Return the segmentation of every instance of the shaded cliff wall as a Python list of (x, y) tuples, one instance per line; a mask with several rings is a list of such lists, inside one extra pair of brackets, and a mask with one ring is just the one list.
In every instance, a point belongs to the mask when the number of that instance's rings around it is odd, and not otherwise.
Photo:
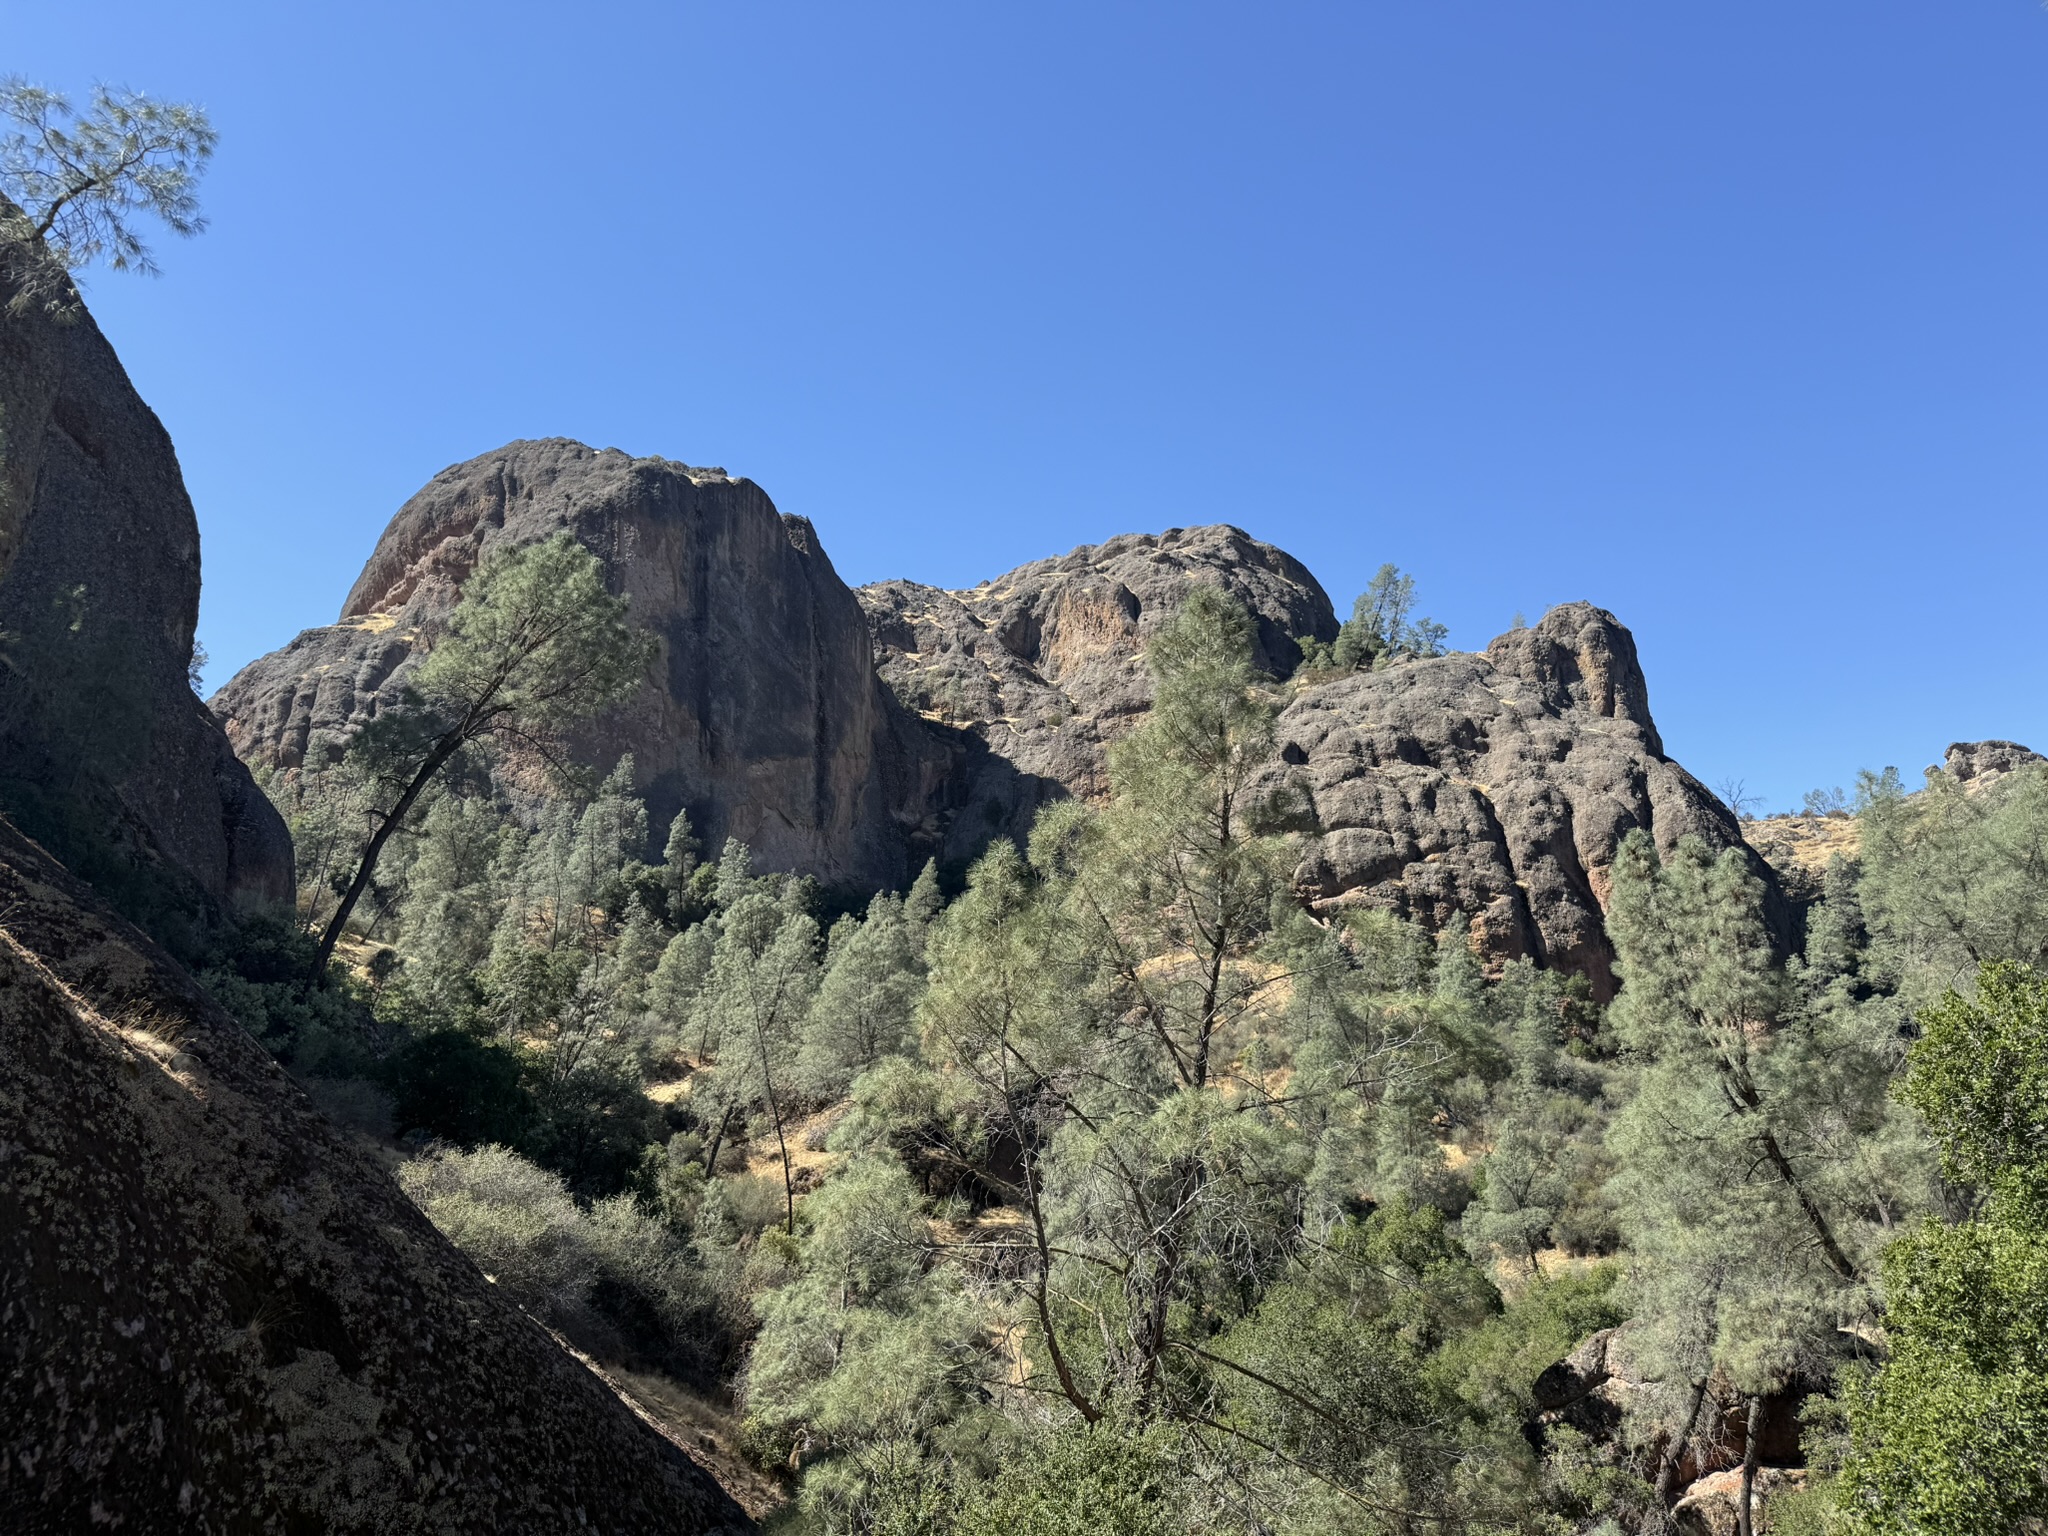
[(12, 313), (0, 283), (0, 807), (120, 905), (166, 935), (198, 937), (211, 918), (243, 901), (288, 899), (293, 885), (290, 836), (187, 682), (200, 590), (198, 529), (172, 444), (82, 304), (66, 319), (36, 306)]

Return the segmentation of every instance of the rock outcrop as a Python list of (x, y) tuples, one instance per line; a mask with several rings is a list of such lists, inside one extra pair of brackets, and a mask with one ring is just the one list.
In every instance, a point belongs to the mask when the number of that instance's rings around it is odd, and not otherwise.
[(629, 752), (658, 833), (681, 808), (712, 848), (736, 835), (765, 867), (806, 870), (829, 882), (877, 886), (907, 879), (911, 831), (895, 813), (919, 797), (922, 736), (876, 679), (863, 615), (805, 520), (781, 516), (758, 485), (709, 470), (558, 439), (515, 443), (439, 473), (393, 517), (332, 626), (305, 631), (286, 648), (245, 666), (211, 701), (237, 751), (251, 764), (292, 771), (313, 754), (337, 750), (350, 732), (398, 699), (420, 647), (456, 604), (465, 578), (491, 552), (570, 530), (605, 561), (613, 589), (630, 597), (632, 618), (661, 642), (651, 678), (629, 702), (585, 732), (578, 755), (606, 770)]
[[(1614, 854), (1626, 833), (1643, 828), (1664, 852), (1690, 834), (1713, 848), (1746, 848), (1736, 818), (1713, 794), (1663, 752), (1631, 634), (1609, 613), (1583, 602), (1554, 607), (1536, 626), (1502, 634), (1482, 653), (1407, 660), (1302, 687), (1279, 715), (1281, 762), (1267, 788), (1292, 810), (1305, 847), (1296, 886), (1321, 911), (1364, 902), (1420, 919), (1434, 930), (1465, 923), (1475, 950), (1496, 961), (1523, 957), (1586, 975), (1602, 999), (1614, 991), (1613, 954), (1602, 924)], [(1788, 918), (1771, 870), (1752, 852), (1747, 855), (1769, 893), (1770, 919), (1783, 936)]]
[[(1718, 1532), (1733, 1525), (1732, 1495), (1740, 1495), (1741, 1467), (1748, 1453), (1750, 1400), (1718, 1371), (1692, 1401), (1692, 1388), (1648, 1375), (1637, 1356), (1641, 1340), (1635, 1323), (1594, 1333), (1536, 1378), (1531, 1395), (1536, 1414), (1526, 1430), (1539, 1444), (1556, 1430), (1566, 1427), (1598, 1445), (1612, 1445), (1622, 1438), (1626, 1416), (1655, 1398), (1692, 1414), (1692, 1429), (1668, 1467), (1676, 1502), (1672, 1517), (1679, 1530)], [(1810, 1380), (1797, 1377), (1764, 1398), (1756, 1451), (1758, 1500), (1797, 1489), (1804, 1484), (1801, 1409), (1812, 1393), (1828, 1390), (1826, 1376)], [(1648, 1466), (1663, 1466), (1673, 1449), (1661, 1436), (1641, 1448)], [(1859, 1352), (1845, 1336), (1844, 1353)]]
[[(1809, 813), (1759, 818), (1743, 823), (1744, 837), (1774, 868), (1790, 903), (1803, 922), (1805, 912), (1822, 897), (1828, 868), (1837, 858), (1853, 863), (1861, 855), (1862, 825), (1848, 809), (1838, 809), (1825, 814)], [(2048, 761), (2022, 744), (2001, 740), (1950, 743), (1939, 768), (1971, 797), (1983, 793), (2018, 771)]]
[[(589, 731), (584, 756), (602, 769), (631, 751), (657, 830), (681, 807), (714, 846), (729, 834), (747, 840), (762, 863), (868, 888), (904, 881), (928, 853), (959, 868), (1001, 834), (1021, 838), (1048, 799), (1107, 793), (1107, 748), (1150, 708), (1144, 645), (1195, 584), (1216, 584), (1242, 601), (1257, 622), (1259, 661), (1289, 698), (1279, 723), (1283, 758), (1266, 789), (1288, 801), (1301, 842), (1300, 893), (1322, 910), (1365, 902), (1469, 933), (1490, 960), (1524, 957), (1585, 973), (1603, 998), (1614, 986), (1602, 919), (1608, 869), (1621, 836), (1640, 826), (1665, 849), (1690, 833), (1718, 848), (1743, 846), (1734, 818), (1663, 751), (1630, 634), (1609, 614), (1579, 602), (1499, 638), (1482, 654), (1405, 660), (1383, 670), (1297, 679), (1298, 636), (1333, 639), (1338, 625), (1327, 594), (1298, 560), (1227, 525), (1118, 537), (957, 592), (894, 580), (847, 592), (805, 522), (780, 517), (758, 487), (722, 473), (556, 440), (513, 445), (440, 474), (391, 521), (336, 623), (246, 667), (212, 702), (247, 760), (288, 771), (340, 742), (399, 695), (412, 662), (484, 553), (569, 528), (600, 556), (662, 648), (655, 675), (630, 704)], [(1781, 927), (1785, 917), (1767, 866), (1756, 860)]]
[(0, 279), (0, 808), (56, 851), (78, 873), (159, 932), (195, 934), (238, 902), (288, 899), (293, 886), (289, 834), (187, 682), (200, 589), (198, 528), (172, 444), (82, 304), (62, 317), (36, 305), (10, 309), (11, 290)]
[(950, 591), (899, 580), (864, 586), (857, 594), (873, 633), (877, 667), (900, 701), (920, 716), (948, 756), (941, 799), (927, 808), (929, 834), (953, 863), (972, 858), (996, 833), (1022, 838), (1041, 803), (1067, 794), (1095, 798), (1107, 793), (1107, 747), (1149, 709), (1152, 687), (1141, 655), (1148, 640), (1198, 582), (1222, 587), (1245, 605), (1257, 623), (1259, 660), (1276, 680), (1290, 675), (1301, 658), (1295, 636), (1332, 640), (1338, 628), (1329, 600), (1312, 574), (1291, 556), (1232, 527), (1210, 526), (1151, 535), (1126, 535), (1030, 564), (968, 591)]
[(1950, 744), (1945, 753), (1943, 767), (1948, 774), (1971, 790), (1980, 790), (2018, 769), (2047, 761), (2041, 755), (2018, 743), (2001, 740)]
[[(1495, 640), (1484, 653), (1404, 660), (1384, 669), (1293, 680), (1278, 726), (1282, 762), (1263, 788), (1287, 806), (1304, 851), (1295, 883), (1318, 910), (1370, 903), (1441, 927), (1466, 924), (1476, 949), (1494, 962), (1524, 957), (1588, 975), (1601, 998), (1613, 992), (1612, 955), (1602, 922), (1611, 862), (1623, 835), (1640, 826), (1665, 850), (1692, 834), (1716, 848), (1745, 846), (1736, 820), (1706, 788), (1663, 753), (1631, 634), (1605, 611), (1576, 602)], [(968, 856), (994, 830), (1017, 834), (1045, 798), (1106, 793), (1106, 747), (1150, 706), (1142, 646), (1194, 582), (1215, 582), (1241, 599), (1258, 620), (1261, 661), (1277, 681), (1295, 671), (1297, 634), (1331, 639), (1337, 626), (1327, 595), (1299, 562), (1231, 527), (1212, 527), (1116, 539), (1031, 565), (964, 593), (892, 581), (861, 589), (881, 672), (907, 706), (960, 742), (942, 844), (952, 858)], [(1753, 859), (1781, 931), (1787, 917), (1768, 866)]]
[(147, 941), (3, 820), (0, 824), (0, 1144), (0, 1499), (8, 1530), (28, 1535), (101, 1529), (398, 1533), (540, 1531), (705, 1532), (746, 1530), (746, 1519), (709, 1478), (512, 1305), (408, 1201), (384, 1171), (343, 1139), (254, 1041)]

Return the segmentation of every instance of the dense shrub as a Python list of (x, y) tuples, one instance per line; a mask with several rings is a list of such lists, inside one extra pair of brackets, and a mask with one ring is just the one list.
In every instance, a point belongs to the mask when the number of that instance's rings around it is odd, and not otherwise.
[(716, 1370), (729, 1351), (715, 1303), (680, 1236), (625, 1195), (579, 1207), (560, 1178), (501, 1145), (469, 1151), (438, 1149), (401, 1166), (400, 1183), (431, 1220), (518, 1304), (592, 1354), (656, 1366), (701, 1379)]

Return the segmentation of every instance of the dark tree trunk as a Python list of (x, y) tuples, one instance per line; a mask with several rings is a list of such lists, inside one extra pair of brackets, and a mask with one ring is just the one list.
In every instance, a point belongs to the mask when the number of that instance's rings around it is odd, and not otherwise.
[(436, 742), (389, 814), (384, 818), (365, 849), (356, 874), (320, 940), (312, 967), (313, 980), (324, 983), (327, 967), (354, 907), (368, 888), (382, 850), (439, 770), (463, 743), (464, 735), (458, 730), (450, 732)]
[(1754, 1484), (1764, 1417), (1765, 1398), (1761, 1393), (1750, 1398), (1746, 1427), (1746, 1439), (1737, 1516), (1738, 1536), (1754, 1536), (1753, 1513)]

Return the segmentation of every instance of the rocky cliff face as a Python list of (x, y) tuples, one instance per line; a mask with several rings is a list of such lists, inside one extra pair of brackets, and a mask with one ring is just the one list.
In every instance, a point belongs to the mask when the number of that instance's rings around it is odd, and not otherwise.
[(0, 807), (63, 856), (75, 871), (162, 932), (247, 900), (286, 900), (293, 884), (289, 835), (187, 682), (200, 589), (198, 528), (169, 437), (133, 389), (112, 349), (83, 308), (63, 321), (36, 307), (12, 314), (0, 282)]
[[(1362, 902), (1419, 917), (1434, 929), (1465, 923), (1476, 950), (1497, 961), (1522, 957), (1587, 975), (1602, 998), (1613, 992), (1612, 952), (1602, 922), (1614, 853), (1627, 832), (1641, 827), (1667, 852), (1682, 836), (1697, 835), (1712, 848), (1745, 847), (1736, 819), (1705, 787), (1663, 753), (1632, 638), (1611, 614), (1582, 602), (1553, 608), (1535, 628), (1510, 631), (1480, 653), (1411, 660), (1302, 687), (1282, 711), (1278, 731), (1282, 764), (1269, 785), (1293, 805), (1305, 846), (1297, 886), (1321, 910)], [(1750, 861), (1770, 892), (1771, 918), (1783, 934), (1787, 918), (1770, 869), (1751, 852)]]
[[(1708, 790), (1663, 753), (1631, 635), (1610, 613), (1576, 602), (1495, 640), (1484, 653), (1402, 661), (1385, 670), (1293, 681), (1278, 727), (1282, 761), (1264, 788), (1287, 802), (1303, 851), (1296, 886), (1319, 910), (1369, 903), (1442, 926), (1465, 924), (1478, 951), (1496, 962), (1523, 956), (1586, 974), (1604, 998), (1615, 984), (1602, 919), (1612, 855), (1629, 829), (1644, 827), (1665, 850), (1690, 833), (1718, 848), (1743, 846), (1735, 819)], [(1213, 527), (1120, 538), (1025, 567), (964, 593), (896, 581), (861, 589), (881, 672), (908, 707), (957, 744), (942, 844), (951, 857), (967, 856), (995, 830), (1018, 834), (1045, 798), (1106, 793), (1106, 747), (1150, 706), (1142, 646), (1194, 582), (1218, 583), (1243, 601), (1259, 621), (1261, 661), (1277, 681), (1295, 670), (1294, 636), (1334, 637), (1337, 623), (1324, 590), (1299, 562), (1231, 527)], [(1786, 918), (1768, 867), (1755, 860), (1781, 927)]]
[(0, 820), (0, 1133), (0, 1501), (9, 1531), (38, 1534), (94, 1529), (407, 1533), (536, 1531), (709, 1532), (747, 1529), (746, 1520), (710, 1479), (507, 1301), (403, 1196), (388, 1175), (345, 1142), (253, 1040), (91, 893)]
[(1642, 826), (1666, 849), (1687, 833), (1720, 847), (1743, 845), (1736, 822), (1712, 795), (1663, 753), (1630, 633), (1601, 609), (1571, 603), (1476, 654), (1405, 661), (1382, 671), (1293, 680), (1300, 636), (1333, 639), (1338, 625), (1325, 591), (1293, 557), (1227, 525), (1118, 537), (957, 592), (894, 580), (847, 592), (805, 522), (783, 518), (749, 481), (559, 440), (517, 444), (442, 473), (392, 520), (335, 624), (245, 668), (212, 702), (247, 759), (287, 770), (340, 743), (402, 690), (407, 670), (484, 552), (570, 528), (607, 562), (614, 583), (663, 645), (656, 675), (630, 705), (591, 731), (586, 754), (602, 768), (630, 750), (658, 826), (681, 806), (712, 842), (739, 835), (765, 864), (869, 886), (903, 881), (928, 852), (961, 865), (1001, 834), (1021, 838), (1046, 800), (1107, 793), (1107, 747), (1150, 707), (1144, 645), (1196, 583), (1221, 585), (1255, 616), (1261, 664), (1288, 693), (1272, 789), (1293, 805), (1302, 897), (1323, 909), (1364, 902), (1469, 931), (1479, 952), (1498, 962), (1522, 956), (1585, 973), (1604, 997), (1614, 985), (1602, 920), (1608, 868), (1622, 835)]
[(757, 485), (711, 470), (553, 440), (515, 443), (444, 471), (398, 510), (332, 626), (305, 631), (289, 647), (248, 665), (210, 702), (245, 762), (287, 770), (340, 746), (350, 732), (399, 697), (419, 646), (454, 607), (466, 576), (494, 549), (537, 541), (566, 528), (605, 560), (613, 588), (630, 596), (633, 619), (658, 637), (661, 651), (649, 680), (630, 702), (585, 733), (580, 755), (605, 770), (629, 752), (658, 830), (681, 808), (714, 850), (729, 835), (745, 840), (764, 867), (807, 870), (828, 881), (876, 886), (906, 879), (908, 832), (894, 812), (919, 794), (922, 742), (875, 676), (863, 616), (805, 521), (781, 516)]
[(900, 580), (869, 585), (857, 593), (873, 634), (877, 667), (899, 699), (919, 716), (948, 759), (940, 796), (925, 808), (925, 833), (951, 861), (971, 858), (997, 833), (1022, 838), (1039, 804), (1062, 795), (1098, 796), (1107, 793), (1107, 746), (1150, 708), (1150, 683), (1142, 648), (1196, 583), (1220, 586), (1243, 602), (1258, 624), (1260, 662), (1275, 679), (1290, 675), (1301, 656), (1294, 637), (1334, 638), (1338, 626), (1328, 598), (1312, 574), (1291, 556), (1232, 527), (1211, 526), (1152, 535), (1126, 535), (1020, 568), (971, 590), (954, 592)]

